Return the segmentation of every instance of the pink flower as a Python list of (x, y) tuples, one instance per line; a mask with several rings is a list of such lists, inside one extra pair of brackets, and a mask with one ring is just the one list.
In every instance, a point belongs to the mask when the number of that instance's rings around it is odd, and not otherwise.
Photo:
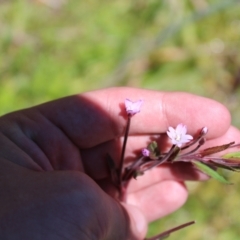
[(139, 100), (135, 102), (130, 101), (132, 100), (126, 99), (125, 100), (125, 107), (128, 115), (131, 116), (135, 115), (136, 113), (140, 112), (140, 109), (143, 102), (142, 100)]
[(194, 138), (190, 135), (186, 134), (187, 133), (187, 129), (186, 125), (180, 124), (178, 125), (177, 126), (175, 130), (173, 127), (169, 127), (167, 133), (167, 134), (171, 140), (173, 144), (179, 146), (177, 147), (181, 147), (183, 144), (187, 143), (193, 139)]

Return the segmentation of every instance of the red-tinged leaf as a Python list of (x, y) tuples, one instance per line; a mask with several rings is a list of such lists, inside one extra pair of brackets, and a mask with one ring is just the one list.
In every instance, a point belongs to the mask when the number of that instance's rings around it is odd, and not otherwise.
[(229, 169), (229, 170), (238, 171), (238, 170), (240, 167), (240, 159), (228, 159), (221, 158), (217, 159), (210, 159), (210, 162), (214, 164), (219, 165), (224, 168), (225, 167)]
[(236, 142), (230, 142), (230, 143), (222, 145), (209, 148), (205, 149), (201, 152), (201, 155), (202, 157), (210, 155), (216, 153), (220, 152), (228, 148)]
[(111, 179), (113, 183), (113, 184), (118, 185), (119, 180), (118, 177), (118, 172), (116, 167), (115, 162), (108, 153), (106, 158), (108, 169), (110, 173)]
[(237, 169), (237, 167), (228, 166), (227, 164), (221, 163), (214, 161), (210, 160), (210, 163), (214, 166), (218, 168), (221, 168), (232, 171), (236, 171), (239, 172), (240, 170), (240, 169)]
[(215, 179), (222, 183), (227, 184), (232, 184), (229, 182), (222, 176), (216, 171), (207, 165), (201, 162), (197, 161), (192, 161), (193, 164), (201, 171), (214, 179)]

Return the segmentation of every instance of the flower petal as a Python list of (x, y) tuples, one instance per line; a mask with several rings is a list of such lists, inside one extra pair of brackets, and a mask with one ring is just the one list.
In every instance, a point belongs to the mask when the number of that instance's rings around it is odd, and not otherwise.
[(187, 134), (187, 129), (186, 125), (182, 124), (178, 124), (175, 130), (173, 127), (169, 127), (167, 133), (168, 137), (171, 139), (172, 143), (173, 144), (179, 146), (177, 147), (181, 147), (184, 143), (187, 143), (193, 139), (193, 137), (191, 135)]
[(125, 107), (128, 115), (132, 116), (137, 113), (140, 112), (140, 109), (143, 102), (142, 100), (137, 100), (139, 101), (134, 102), (128, 99), (125, 99)]
[(176, 132), (180, 133), (178, 134), (184, 134), (182, 135), (186, 134), (187, 130), (186, 125), (185, 125), (181, 123), (179, 124), (178, 124), (176, 128)]

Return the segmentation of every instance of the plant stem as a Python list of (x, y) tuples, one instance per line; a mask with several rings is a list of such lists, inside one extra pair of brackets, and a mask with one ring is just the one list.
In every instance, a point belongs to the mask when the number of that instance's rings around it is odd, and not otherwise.
[(173, 145), (169, 151), (162, 159), (158, 161), (154, 164), (145, 169), (144, 168), (144, 172), (160, 165), (161, 164), (162, 164), (167, 161), (172, 154), (173, 154), (176, 147), (176, 145)]
[(160, 240), (162, 238), (169, 236), (171, 233), (186, 227), (195, 223), (195, 221), (190, 221), (192, 222), (188, 222), (184, 224), (183, 224), (171, 229), (164, 232), (153, 237), (149, 238), (145, 238), (144, 240)]
[(133, 176), (134, 170), (135, 172), (137, 168), (142, 164), (143, 160), (145, 157), (143, 156), (141, 157), (130, 166), (129, 167), (128, 172), (127, 170), (123, 176), (122, 180), (125, 181), (126, 181), (130, 180)]
[(131, 121), (131, 117), (129, 115), (128, 117), (127, 124), (126, 126), (124, 138), (122, 150), (121, 155), (120, 161), (119, 176), (119, 184), (121, 187), (122, 183), (122, 176), (124, 161), (124, 159), (126, 147), (128, 135)]

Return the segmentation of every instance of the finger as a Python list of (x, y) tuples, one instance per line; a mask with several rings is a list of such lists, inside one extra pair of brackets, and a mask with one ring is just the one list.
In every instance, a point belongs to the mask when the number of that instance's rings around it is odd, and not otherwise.
[[(121, 149), (122, 143), (122, 139), (115, 139), (96, 146), (90, 149), (82, 149), (81, 152), (82, 160), (84, 164), (84, 168), (86, 173), (90, 176), (95, 179), (101, 179), (106, 178), (109, 173), (108, 165), (106, 163), (107, 153), (115, 163), (116, 167), (118, 167), (120, 162)], [(150, 142), (149, 136), (134, 136), (128, 138), (127, 146), (125, 156), (125, 163), (130, 162), (138, 159), (141, 155), (141, 149), (147, 146), (145, 145)]]
[[(0, 118), (0, 140), (1, 146), (0, 156), (5, 158), (24, 167), (37, 171), (67, 170), (84, 170), (80, 158), (80, 153), (79, 148), (70, 141), (67, 135), (43, 116), (30, 111), (27, 117), (23, 115), (24, 110), (19, 112), (13, 113)], [(36, 108), (32, 108), (33, 111)]]
[[(105, 178), (109, 173), (106, 163), (106, 153), (108, 153), (116, 163), (116, 166), (118, 166), (120, 158), (121, 150), (122, 143), (116, 139), (111, 141), (101, 144), (91, 149), (86, 149), (81, 152), (86, 172), (95, 179), (101, 179)], [(153, 136), (132, 136), (128, 138), (128, 139), (125, 157), (126, 156), (125, 162), (136, 161), (141, 155), (141, 150), (147, 146), (151, 141), (156, 140), (159, 146), (163, 145), (162, 142), (169, 142), (169, 138), (164, 135), (159, 135)], [(220, 137), (208, 140), (208, 133), (206, 136), (207, 141), (205, 143), (198, 151), (211, 147), (225, 144), (231, 142), (235, 141), (236, 143), (240, 143), (240, 132), (236, 127), (231, 126), (226, 133), (221, 136)], [(176, 174), (177, 179), (192, 180), (205, 180), (206, 176), (196, 172), (192, 169), (191, 165), (187, 164), (186, 166), (182, 163), (171, 165), (171, 170), (170, 172)], [(224, 152), (238, 151), (236, 149), (230, 148), (230, 149)], [(221, 152), (215, 155), (222, 155), (225, 153)], [(184, 152), (190, 151), (188, 148)], [(179, 166), (184, 166), (182, 168)], [(195, 144), (193, 148), (196, 146)], [(161, 173), (163, 177), (164, 175)], [(189, 172), (189, 174), (186, 173)]]
[[(225, 134), (215, 139), (212, 139), (208, 141), (203, 145), (201, 149), (205, 149), (211, 147), (217, 146), (225, 144), (232, 142), (235, 142), (235, 144), (239, 144), (240, 142), (240, 132), (236, 127), (232, 126), (231, 126)], [(239, 151), (239, 147), (235, 147), (237, 148), (228, 148), (227, 150), (223, 151), (220, 152), (215, 154), (217, 156), (221, 156), (228, 152)]]
[[(135, 135), (154, 134), (166, 131), (167, 127), (181, 122), (188, 125), (189, 132), (193, 133), (206, 125), (209, 129), (209, 138), (218, 137), (224, 133), (228, 128), (230, 119), (228, 111), (222, 105), (211, 100), (184, 93), (164, 93), (153, 91), (139, 89), (123, 88), (112, 88), (114, 89), (101, 90), (65, 98), (41, 105), (37, 107), (7, 115), (1, 119), (1, 123), (4, 129), (12, 129), (11, 121), (18, 126), (25, 136), (29, 137), (47, 157), (56, 158), (56, 150), (53, 145), (58, 147), (58, 155), (67, 157), (62, 157), (60, 169), (71, 158), (65, 155), (69, 153), (64, 146), (71, 146), (67, 149), (74, 149), (75, 154), (73, 159), (79, 160), (78, 148), (89, 148), (117, 138), (123, 134), (126, 122), (124, 111), (124, 106), (119, 107), (119, 105), (126, 97), (131, 96), (133, 100), (142, 98), (144, 101), (142, 112), (134, 117), (130, 129), (130, 134)], [(24, 146), (25, 142), (20, 140), (22, 149), (29, 153), (28, 146)], [(62, 133), (57, 136), (63, 135), (56, 139), (55, 131)], [(70, 168), (75, 165), (79, 169), (79, 164), (72, 162)], [(55, 127), (56, 131), (49, 128), (49, 124)], [(56, 162), (52, 158), (51, 162)], [(32, 153), (28, 155), (32, 156)]]
[(132, 234), (131, 233), (132, 237), (128, 240), (137, 239), (135, 240), (142, 239), (146, 236), (147, 230), (147, 224), (148, 224), (147, 220), (142, 212), (136, 207), (129, 204), (123, 203), (121, 203), (122, 205), (126, 210), (129, 216), (130, 222), (130, 227)]
[[(204, 181), (210, 179), (207, 175), (196, 169), (191, 163), (183, 162), (176, 162), (169, 164), (164, 164), (160, 166), (147, 171), (142, 175), (136, 178), (137, 179), (132, 178), (129, 182), (127, 188), (127, 193), (130, 194), (152, 186), (168, 180), (173, 181), (180, 181), (178, 182), (187, 181)], [(111, 181), (110, 177), (105, 177), (107, 178), (97, 180), (98, 185), (106, 192), (114, 198), (118, 198), (118, 191), (115, 185)]]
[(130, 130), (130, 134), (152, 134), (166, 131), (169, 126), (175, 126), (181, 122), (187, 125), (190, 133), (194, 133), (205, 125), (209, 128), (209, 132), (208, 136), (212, 138), (222, 135), (228, 129), (230, 121), (230, 115), (226, 108), (222, 105), (212, 100), (197, 96), (185, 93), (165, 93), (156, 91), (128, 88), (113, 88), (111, 89), (106, 89), (73, 96), (51, 102), (40, 106), (36, 109), (49, 119), (67, 134), (72, 140), (76, 144), (80, 147), (85, 148), (91, 147), (110, 140), (122, 135), (126, 124), (126, 116), (123, 103), (125, 98), (130, 98), (133, 100), (143, 99), (144, 102), (140, 113), (133, 117)]
[(123, 208), (121, 204), (101, 190), (95, 182), (85, 174), (75, 171), (36, 172), (25, 169), (4, 159), (0, 159), (1, 166), (0, 171), (1, 175), (0, 188), (5, 194), (0, 197), (0, 204), (5, 207), (0, 209), (0, 217), (6, 219), (1, 226), (0, 239), (33, 239), (37, 236), (44, 234), (45, 239), (83, 239), (120, 240), (124, 239), (128, 240), (143, 239), (146, 233), (147, 223), (142, 214), (133, 209)]
[(159, 167), (157, 167), (145, 172), (144, 175), (140, 176), (136, 179), (132, 179), (129, 184), (128, 187), (127, 191), (130, 193), (143, 189), (167, 180), (184, 181), (197, 181), (195, 180), (201, 181), (209, 179), (204, 173), (202, 173), (194, 168), (194, 167), (191, 163), (181, 162), (173, 162), (175, 163), (168, 164), (164, 164)]
[(178, 182), (169, 180), (170, 181), (164, 181), (153, 185), (147, 188), (142, 189), (139, 191), (132, 193), (127, 196), (127, 203), (137, 207), (142, 211), (148, 222), (153, 221), (166, 215), (171, 213), (181, 207), (185, 202), (187, 198), (188, 194), (186, 188), (182, 182)]

